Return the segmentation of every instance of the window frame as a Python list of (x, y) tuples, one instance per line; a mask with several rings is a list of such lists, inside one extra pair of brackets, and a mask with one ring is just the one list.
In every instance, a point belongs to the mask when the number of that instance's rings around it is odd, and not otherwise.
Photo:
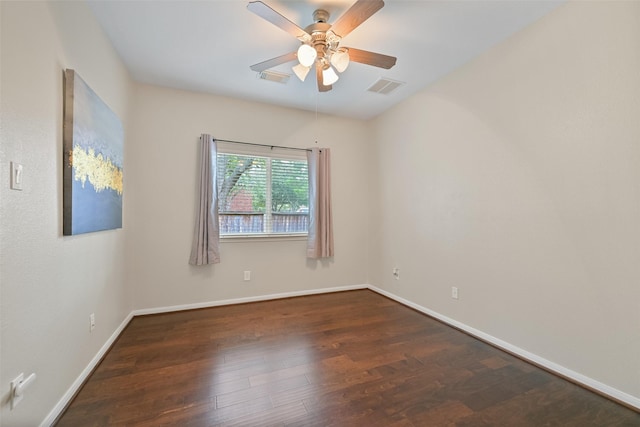
[[(270, 159), (295, 160), (308, 162), (306, 149), (287, 149), (275, 147), (254, 145), (246, 145), (234, 143), (222, 142), (217, 142), (217, 154), (225, 154), (247, 156), (255, 156)], [(220, 242), (283, 241), (306, 241), (308, 237), (308, 230), (304, 232), (272, 233), (274, 232), (252, 233), (220, 234)], [(267, 165), (266, 205), (270, 208), (265, 210), (265, 218), (272, 215), (271, 204), (271, 161), (267, 161)], [(216, 177), (216, 186), (217, 184), (217, 175)]]

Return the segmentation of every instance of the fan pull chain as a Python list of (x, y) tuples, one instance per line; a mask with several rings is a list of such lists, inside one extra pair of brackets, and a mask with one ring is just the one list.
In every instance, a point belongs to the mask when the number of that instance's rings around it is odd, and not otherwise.
[(317, 145), (318, 141), (317, 139), (318, 137), (318, 108), (319, 92), (316, 91), (316, 95), (315, 112), (315, 130), (316, 138), (315, 142)]

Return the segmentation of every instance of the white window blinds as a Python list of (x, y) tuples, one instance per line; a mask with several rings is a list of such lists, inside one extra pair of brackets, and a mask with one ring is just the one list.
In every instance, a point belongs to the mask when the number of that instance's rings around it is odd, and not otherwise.
[(306, 234), (308, 229), (308, 215), (309, 197), (307, 160), (226, 152), (217, 154), (217, 180), (219, 200), (219, 218), (221, 235), (239, 235)]

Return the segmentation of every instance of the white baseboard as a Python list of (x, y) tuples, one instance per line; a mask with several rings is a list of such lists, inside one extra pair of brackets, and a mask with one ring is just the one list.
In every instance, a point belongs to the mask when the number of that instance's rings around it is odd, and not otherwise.
[(248, 297), (189, 304), (161, 307), (134, 310), (132, 313), (134, 316), (143, 315), (164, 313), (176, 311), (188, 310), (244, 303), (256, 302), (302, 296), (353, 290), (368, 289), (369, 285), (350, 285), (348, 286), (343, 286), (291, 292), (263, 295), (252, 297)]
[(117, 339), (133, 317), (133, 313), (130, 313), (121, 323), (81, 373), (76, 379), (56, 405), (49, 413), (39, 426), (42, 427), (47, 427), (51, 426), (73, 398), (77, 392), (95, 368), (100, 362), (111, 346)]
[(550, 371), (567, 378), (574, 382), (597, 391), (614, 399), (640, 410), (640, 398), (633, 396), (560, 365), (483, 332), (465, 324), (457, 321), (432, 310), (426, 308), (382, 289), (369, 285), (369, 289), (434, 318), (439, 320), (444, 323), (459, 329), (473, 336), (535, 364), (541, 366)]

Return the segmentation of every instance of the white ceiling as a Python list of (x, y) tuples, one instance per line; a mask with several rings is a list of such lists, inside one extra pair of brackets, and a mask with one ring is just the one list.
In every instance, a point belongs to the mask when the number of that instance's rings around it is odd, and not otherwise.
[[(371, 118), (418, 91), (540, 18), (561, 4), (565, 0), (448, 0), (442, 1), (420, 0), (386, 0), (384, 7), (342, 40), (342, 45), (398, 57), (396, 66), (387, 70), (352, 62), (330, 92), (318, 93), (312, 72), (303, 84), (291, 71), (292, 62), (272, 69), (292, 75), (287, 84), (258, 79), (257, 74), (249, 69), (250, 65), (296, 50), (300, 42), (289, 34), (247, 10), (248, 1), (236, 0), (180, 1), (88, 1), (91, 9), (136, 81), (155, 85), (227, 96), (313, 111), (363, 119)], [(320, 7), (330, 12), (329, 24), (333, 22), (353, 4), (355, 0), (313, 0), (303, 1), (263, 0), (266, 4), (303, 28), (312, 23), (312, 12)], [(381, 77), (407, 83), (388, 95), (372, 93), (366, 90)]]

